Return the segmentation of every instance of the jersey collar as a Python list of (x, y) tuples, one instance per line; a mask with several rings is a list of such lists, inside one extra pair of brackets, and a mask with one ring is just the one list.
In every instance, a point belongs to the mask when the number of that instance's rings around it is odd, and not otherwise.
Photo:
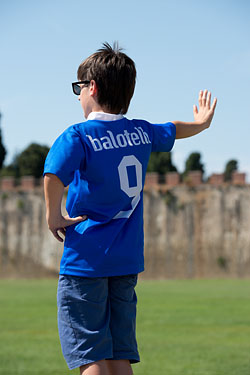
[(102, 112), (92, 112), (88, 115), (87, 120), (93, 120), (110, 121), (114, 121), (122, 119), (124, 116), (120, 114), (114, 114)]

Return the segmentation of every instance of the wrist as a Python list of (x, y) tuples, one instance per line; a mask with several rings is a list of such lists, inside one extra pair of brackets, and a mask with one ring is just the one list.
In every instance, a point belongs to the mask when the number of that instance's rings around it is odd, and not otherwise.
[(203, 129), (205, 129), (209, 127), (209, 126), (208, 122), (204, 121), (201, 121), (197, 120), (193, 122), (195, 123), (194, 124), (202, 128)]
[(62, 216), (61, 212), (55, 211), (51, 210), (53, 211), (47, 210), (46, 215), (46, 219), (48, 224), (57, 222), (61, 220)]

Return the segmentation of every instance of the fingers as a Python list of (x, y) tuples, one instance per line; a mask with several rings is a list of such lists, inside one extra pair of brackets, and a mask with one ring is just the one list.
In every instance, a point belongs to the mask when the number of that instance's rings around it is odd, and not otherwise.
[(206, 106), (207, 96), (208, 90), (204, 90), (202, 98), (202, 105), (205, 106)]
[(209, 93), (207, 89), (203, 90), (205, 91), (201, 90), (199, 93), (199, 97), (198, 101), (199, 103), (199, 107), (203, 107), (209, 105), (210, 107), (211, 93), (210, 91)]
[(60, 228), (59, 230), (60, 234), (61, 232), (64, 237), (65, 237), (66, 233), (66, 229), (64, 228)]
[(81, 222), (86, 220), (87, 218), (87, 216), (85, 215), (79, 216), (74, 218), (70, 218), (68, 215), (64, 217), (65, 221), (64, 226), (65, 227)]
[(211, 108), (213, 112), (214, 111), (217, 103), (217, 98), (214, 98)]
[(64, 228), (59, 228), (57, 229), (50, 229), (55, 238), (60, 242), (63, 242), (64, 241), (62, 237), (60, 236), (59, 236), (58, 232), (60, 232), (65, 238), (66, 233), (66, 229)]
[(58, 230), (51, 230), (51, 231), (53, 235), (59, 242), (63, 242), (63, 238), (60, 237), (57, 231)]
[(86, 220), (88, 216), (84, 215), (73, 218), (70, 218), (69, 215), (65, 215), (67, 216), (63, 216), (58, 220), (49, 220), (48, 222), (48, 226), (53, 235), (59, 242), (63, 242), (65, 240), (58, 234), (61, 233), (65, 238), (66, 232), (66, 227)]
[(202, 89), (199, 93), (199, 97), (198, 101), (199, 103), (199, 107), (203, 106), (202, 105), (202, 101), (203, 93)]
[(207, 93), (206, 104), (205, 104), (208, 108), (209, 109), (210, 109), (211, 99), (211, 92), (209, 92)]
[(194, 115), (198, 114), (198, 110), (196, 105), (193, 105), (193, 111)]
[[(211, 92), (206, 89), (203, 91), (202, 89), (199, 93), (199, 100), (198, 98), (199, 103), (199, 107), (208, 107), (206, 108), (210, 109), (211, 103)], [(211, 109), (214, 110), (216, 105), (217, 99), (215, 98), (212, 105)]]

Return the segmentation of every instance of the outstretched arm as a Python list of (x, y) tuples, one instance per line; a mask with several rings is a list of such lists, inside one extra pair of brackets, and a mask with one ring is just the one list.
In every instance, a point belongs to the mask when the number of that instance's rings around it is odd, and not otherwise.
[(176, 127), (176, 139), (185, 138), (190, 137), (197, 134), (206, 129), (209, 128), (213, 118), (217, 100), (215, 97), (211, 106), (211, 92), (208, 92), (208, 90), (204, 90), (204, 92), (200, 90), (199, 97), (199, 110), (195, 104), (193, 108), (194, 118), (194, 122), (189, 122), (173, 121)]
[(59, 232), (65, 236), (66, 231), (65, 228), (73, 224), (86, 220), (87, 216), (82, 216), (71, 218), (67, 215), (63, 216), (61, 212), (61, 204), (64, 191), (64, 186), (61, 180), (57, 176), (53, 174), (47, 173), (44, 178), (44, 188), (46, 207), (46, 217), (49, 229), (58, 241), (63, 242), (63, 238), (57, 233)]

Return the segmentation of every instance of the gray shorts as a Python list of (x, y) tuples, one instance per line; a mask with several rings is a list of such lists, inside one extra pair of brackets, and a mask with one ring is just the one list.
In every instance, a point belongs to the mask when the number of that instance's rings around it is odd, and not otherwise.
[(59, 275), (57, 299), (58, 307), (58, 325), (61, 344), (64, 357), (70, 370), (94, 362), (105, 359), (128, 359), (132, 364), (140, 361), (137, 347), (135, 330), (136, 326), (136, 309), (137, 297), (134, 289), (137, 282), (137, 275), (133, 275), (98, 278), (89, 278), (65, 275)]

